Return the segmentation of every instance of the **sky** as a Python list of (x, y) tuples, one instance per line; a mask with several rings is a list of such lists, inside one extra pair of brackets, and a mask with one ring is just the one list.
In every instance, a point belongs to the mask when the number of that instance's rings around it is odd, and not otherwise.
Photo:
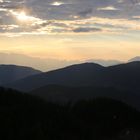
[(0, 53), (20, 54), (43, 59), (54, 59), (72, 61), (78, 61), (90, 59), (103, 59), (107, 60), (114, 59), (124, 61), (136, 56), (140, 56), (140, 0), (0, 0)]

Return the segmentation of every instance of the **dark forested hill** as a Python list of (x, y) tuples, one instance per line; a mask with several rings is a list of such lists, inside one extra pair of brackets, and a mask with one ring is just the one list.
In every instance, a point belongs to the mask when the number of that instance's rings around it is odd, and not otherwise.
[(119, 89), (128, 90), (139, 93), (140, 91), (140, 62), (129, 62), (131, 63), (124, 64), (108, 67), (103, 67), (99, 65), (92, 63), (87, 63), (76, 65), (71, 66), (53, 71), (45, 73), (39, 74), (25, 78), (9, 85), (9, 87), (10, 87), (23, 91), (30, 91), (43, 86), (49, 85), (53, 85), (74, 86), (90, 86), (109, 87), (114, 87)]
[(140, 113), (131, 107), (119, 101), (114, 100), (105, 98), (101, 98), (97, 99), (77, 102), (71, 106), (70, 104), (60, 105), (44, 101), (31, 95), (25, 94), (9, 89), (0, 88), (0, 135), (0, 139), (13, 140), (23, 140), (27, 139), (38, 140), (73, 140), (89, 140), (93, 139), (100, 140), (122, 140), (126, 139), (129, 140), (140, 139)]
[(44, 99), (48, 101), (58, 102), (60, 103), (75, 102), (81, 100), (88, 100), (94, 98), (94, 99), (97, 98), (101, 97), (110, 98), (125, 102), (125, 103), (134, 107), (140, 110), (140, 95), (130, 91), (121, 90), (111, 87), (96, 87), (92, 86), (82, 87), (74, 87), (64, 86), (52, 85), (48, 85), (34, 90), (30, 92), (33, 95), (35, 95)]
[(20, 79), (24, 78), (28, 76), (41, 73), (41, 71), (33, 69), (33, 68), (21, 66), (11, 65), (0, 65), (0, 85), (2, 85), (13, 82)]
[(105, 72), (103, 78), (107, 80), (106, 85), (107, 85), (123, 89), (126, 89), (134, 92), (138, 92), (139, 94), (140, 90), (140, 62), (129, 62), (131, 63), (124, 64), (113, 66), (111, 66), (106, 69), (106, 74)]

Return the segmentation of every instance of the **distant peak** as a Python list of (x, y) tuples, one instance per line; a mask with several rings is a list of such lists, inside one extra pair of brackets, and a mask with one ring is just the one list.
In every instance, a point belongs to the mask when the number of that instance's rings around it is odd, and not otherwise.
[(77, 65), (81, 66), (79, 65), (83, 66), (81, 65), (86, 66), (95, 66), (104, 67), (99, 64), (91, 62), (84, 62), (86, 63), (82, 63), (73, 65), (71, 66), (79, 66)]
[(100, 68), (104, 68), (104, 67), (98, 64), (89, 62), (85, 62), (87, 63), (75, 64), (64, 68), (90, 68), (88, 67), (92, 68), (90, 67), (94, 68), (92, 67), (98, 68), (96, 67)]
[(129, 60), (127, 61), (129, 62), (140, 61), (140, 56), (135, 56), (137, 57), (132, 58)]
[(10, 69), (14, 68), (18, 68), (22, 69), (20, 68), (24, 69), (37, 70), (35, 71), (42, 72), (39, 70), (35, 69), (31, 67), (25, 66), (16, 65), (12, 64), (0, 64), (0, 67), (7, 68), (12, 68)]

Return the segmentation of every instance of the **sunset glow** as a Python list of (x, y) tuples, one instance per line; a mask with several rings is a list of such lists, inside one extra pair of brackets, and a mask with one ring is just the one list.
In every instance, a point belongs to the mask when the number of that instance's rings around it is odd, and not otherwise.
[(140, 55), (140, 8), (139, 1), (121, 0), (112, 0), (108, 1), (100, 0), (90, 0), (82, 1), (78, 0), (74, 1), (73, 0), (65, 1), (52, 1), (52, 2), (44, 0), (38, 1), (32, 0), (26, 1), (22, 0), (18, 1), (17, 0), (13, 1), (4, 1), (4, 0), (0, 2), (1, 7), (0, 10), (0, 40), (0, 53), (10, 53), (23, 54), (28, 56), (39, 57), (40, 59), (47, 58), (63, 60), (69, 60), (67, 61), (75, 60), (102, 59), (115, 59), (119, 60), (126, 61), (131, 58)]
[(15, 14), (15, 16), (16, 16), (18, 20), (24, 21), (28, 21), (30, 19), (29, 15), (28, 17), (24, 11), (23, 12)]

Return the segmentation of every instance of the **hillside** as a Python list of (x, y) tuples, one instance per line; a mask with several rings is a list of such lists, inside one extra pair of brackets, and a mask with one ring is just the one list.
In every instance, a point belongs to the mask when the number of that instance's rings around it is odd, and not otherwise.
[(41, 73), (41, 71), (33, 69), (33, 68), (21, 66), (11, 65), (0, 65), (0, 85), (5, 85), (3, 84), (11, 83), (17, 80), (27, 77), (31, 75), (33, 75)]
[(105, 79), (100, 82), (105, 81), (107, 82), (102, 83), (106, 86), (109, 86), (114, 87), (120, 89), (128, 90), (130, 91), (139, 93), (140, 89), (140, 62), (129, 62), (129, 63), (117, 65), (115, 66), (111, 66), (106, 69), (106, 72), (102, 75), (102, 79)]
[(97, 64), (92, 63), (88, 63), (73, 65), (65, 68), (52, 71), (45, 73), (43, 73), (28, 77), (17, 81), (7, 86), (23, 91), (29, 91), (48, 85), (55, 85), (72, 86), (76, 86), (74, 87), (81, 86), (90, 86), (109, 87), (114, 87), (121, 90), (129, 90), (132, 92), (139, 93), (140, 91), (140, 85), (139, 87), (140, 79), (140, 62), (129, 62), (131, 63), (122, 64), (114, 66), (107, 67), (103, 67)]
[(105, 98), (101, 98), (94, 100), (83, 101), (77, 102), (71, 106), (70, 104), (60, 105), (44, 101), (40, 99), (30, 95), (21, 93), (14, 90), (8, 89), (0, 88), (0, 124), (1, 133), (0, 137), (9, 140), (23, 140), (28, 139), (39, 140), (37, 139), (43, 140), (47, 139), (48, 140), (57, 140), (55, 139), (64, 140), (92, 140), (90, 139), (104, 140), (108, 139), (109, 140), (115, 139), (116, 140), (129, 139), (131, 140), (140, 138), (139, 134), (140, 130), (140, 113), (131, 107), (119, 101)]
[(121, 101), (127, 104), (132, 106), (137, 109), (140, 110), (140, 104), (139, 99), (140, 101), (140, 95), (129, 91), (121, 90), (116, 89), (112, 87), (96, 87), (92, 86), (82, 87), (74, 87), (64, 86), (52, 85), (48, 85), (34, 90), (30, 92), (30, 94), (35, 95), (44, 99), (48, 101), (52, 101), (58, 103), (65, 103), (72, 102), (72, 103), (76, 102), (80, 100), (86, 100), (100, 98), (100, 97), (105, 98), (109, 98)]
[(97, 84), (98, 82), (98, 77), (100, 74), (101, 71), (102, 73), (105, 69), (105, 68), (97, 64), (91, 63), (83, 63), (85, 64), (80, 64), (74, 65), (60, 69), (44, 73), (43, 73), (25, 78), (18, 81), (9, 85), (9, 87), (10, 87), (23, 91), (30, 91), (36, 88), (38, 88), (47, 85), (53, 84), (58, 85), (58, 84), (61, 85), (79, 86), (87, 85), (91, 85), (96, 82)]

